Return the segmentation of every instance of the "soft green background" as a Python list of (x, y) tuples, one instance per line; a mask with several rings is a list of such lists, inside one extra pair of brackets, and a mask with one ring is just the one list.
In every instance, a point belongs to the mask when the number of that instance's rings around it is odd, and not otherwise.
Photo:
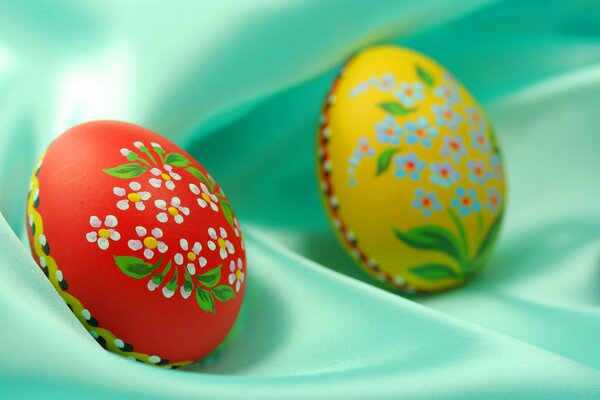
[[(301, 399), (368, 398), (600, 398), (600, 131), (600, 1), (455, 1), (351, 0), (155, 1), (1, 0), (0, 5), (0, 212), (0, 340), (0, 397), (87, 398)], [(35, 160), (54, 137), (75, 124), (96, 119), (119, 119), (143, 125), (166, 135), (196, 155), (226, 190), (246, 232), (250, 272), (243, 316), (234, 342), (212, 361), (181, 371), (144, 366), (106, 352), (83, 330), (33, 262), (24, 243), (24, 197)], [(445, 64), (484, 104), (497, 128), (506, 155), (510, 203), (500, 241), (485, 271), (464, 288), (435, 296), (407, 299), (376, 287), (348, 260), (330, 231), (316, 191), (313, 146), (320, 105), (333, 76), (345, 58), (362, 47), (377, 43), (397, 43), (414, 48)]]

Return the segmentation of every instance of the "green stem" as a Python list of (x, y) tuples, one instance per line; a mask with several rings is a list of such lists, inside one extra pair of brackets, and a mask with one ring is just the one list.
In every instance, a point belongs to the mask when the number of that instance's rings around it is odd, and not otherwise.
[(143, 147), (139, 149), (150, 158), (153, 163), (158, 165), (155, 158), (154, 158), (150, 152), (146, 147)]
[(178, 268), (175, 268), (173, 276), (169, 283), (177, 283), (178, 277)]
[(184, 285), (184, 289), (186, 289), (186, 285), (190, 290), (189, 290), (190, 292), (193, 288), (192, 278), (191, 277), (187, 269), (187, 268), (184, 267), (185, 276)]
[(178, 273), (179, 269), (175, 267), (174, 271), (175, 271), (171, 280), (166, 284), (167, 289), (173, 291), (173, 292), (176, 291), (179, 285), (178, 284)]
[(163, 277), (170, 271), (172, 264), (170, 260), (163, 269), (161, 273), (161, 277), (162, 275)]

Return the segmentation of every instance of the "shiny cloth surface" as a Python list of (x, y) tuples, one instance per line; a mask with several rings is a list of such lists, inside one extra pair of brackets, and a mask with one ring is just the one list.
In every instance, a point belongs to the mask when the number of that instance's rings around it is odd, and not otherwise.
[[(0, 3), (0, 397), (87, 398), (213, 398), (218, 399), (457, 398), (600, 398), (600, 139), (597, 116), (600, 105), (600, 3), (596, 1), (406, 1), (390, 0), (274, 1), (13, 1)], [(183, 370), (165, 370), (136, 363), (104, 351), (81, 326), (32, 260), (25, 239), (24, 208), (28, 182), (37, 158), (52, 139), (73, 125), (96, 119), (116, 119), (136, 123), (163, 134), (191, 152), (222, 185), (242, 223), (247, 243), (249, 269), (247, 296), (232, 342), (213, 357)], [(506, 158), (509, 202), (500, 240), (486, 268), (465, 286), (442, 294), (406, 298), (381, 287), (356, 267), (335, 239), (320, 203), (315, 176), (315, 135), (321, 104), (333, 78), (346, 58), (363, 47), (380, 43), (393, 43), (419, 50), (449, 68), (483, 104), (496, 128)]]

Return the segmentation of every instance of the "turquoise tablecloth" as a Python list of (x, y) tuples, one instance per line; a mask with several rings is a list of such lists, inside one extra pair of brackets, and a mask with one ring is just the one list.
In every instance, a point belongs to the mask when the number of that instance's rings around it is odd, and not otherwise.
[[(0, 212), (0, 396), (116, 398), (274, 399), (343, 398), (600, 398), (600, 136), (597, 129), (600, 106), (600, 2), (577, 1), (325, 1), (31, 1), (7, 0), (0, 2)], [(119, 119), (137, 123), (166, 135), (196, 155), (224, 187), (245, 227), (250, 268), (247, 297), (236, 340), (215, 359), (182, 371), (144, 366), (103, 351), (77, 322), (31, 259), (24, 241), (24, 201), (30, 173), (39, 154), (52, 139), (70, 126), (94, 119)], [(345, 256), (329, 228), (316, 191), (313, 144), (321, 101), (334, 74), (347, 56), (368, 44), (399, 43), (426, 53), (452, 70), (487, 107), (505, 149), (509, 179), (510, 205), (498, 246), (486, 270), (465, 288), (433, 296), (407, 299), (374, 286)]]

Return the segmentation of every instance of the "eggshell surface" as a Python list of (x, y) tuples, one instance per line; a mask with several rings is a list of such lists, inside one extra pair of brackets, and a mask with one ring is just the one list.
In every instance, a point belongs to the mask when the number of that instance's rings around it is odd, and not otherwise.
[(180, 366), (196, 361), (216, 349), (229, 332), (238, 314), (244, 295), (246, 276), (246, 262), (242, 233), (229, 201), (217, 183), (193, 157), (163, 137), (139, 126), (116, 121), (100, 121), (83, 124), (71, 129), (52, 142), (36, 167), (27, 200), (27, 219), (29, 240), (33, 256), (57, 291), (90, 334), (106, 349), (146, 363), (165, 366)]
[(446, 69), (424, 55), (408, 49), (392, 46), (377, 46), (365, 50), (349, 60), (334, 83), (323, 108), (317, 143), (318, 171), (322, 197), (333, 227), (344, 247), (364, 270), (393, 287), (406, 292), (434, 292), (460, 285), (481, 268), (494, 246), (504, 213), (505, 199), (505, 177), (500, 147), (486, 114), (469, 92)]

